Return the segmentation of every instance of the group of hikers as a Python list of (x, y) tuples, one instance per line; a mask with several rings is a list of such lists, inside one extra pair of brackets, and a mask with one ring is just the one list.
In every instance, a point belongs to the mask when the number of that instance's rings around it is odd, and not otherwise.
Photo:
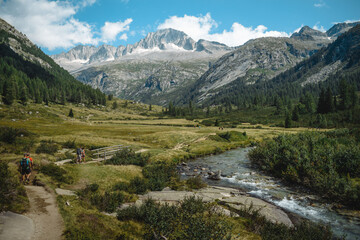
[(30, 155), (29, 153), (24, 153), (24, 157), (21, 160), (19, 165), (19, 169), (22, 176), (22, 180), (23, 184), (28, 184), (30, 180), (30, 176), (34, 165), (33, 160)]
[[(30, 181), (31, 172), (32, 172), (34, 164), (33, 161), (32, 156), (31, 158), (30, 153), (24, 153), (24, 157), (20, 160), (19, 169), (20, 174), (21, 172), (21, 179), (23, 183), (24, 184), (28, 184)], [(77, 152), (77, 159), (76, 163), (86, 162), (85, 161), (85, 150), (82, 146), (82, 148), (78, 148), (76, 154)]]
[(82, 146), (82, 148), (77, 148), (77, 162), (75, 162), (80, 164), (81, 162), (85, 162), (85, 150)]

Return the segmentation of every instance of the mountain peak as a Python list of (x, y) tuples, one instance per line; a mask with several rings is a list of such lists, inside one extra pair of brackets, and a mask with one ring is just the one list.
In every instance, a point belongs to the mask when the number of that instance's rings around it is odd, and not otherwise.
[(360, 24), (360, 21), (356, 22), (348, 23), (338, 23), (336, 24), (332, 27), (326, 32), (329, 37), (334, 38), (335, 38), (349, 30), (353, 27), (359, 24)]
[(305, 26), (301, 28), (299, 32), (296, 32), (292, 34), (290, 38), (306, 41), (311, 41), (323, 39), (327, 39), (327, 37), (328, 37), (326, 33), (313, 29), (308, 26)]

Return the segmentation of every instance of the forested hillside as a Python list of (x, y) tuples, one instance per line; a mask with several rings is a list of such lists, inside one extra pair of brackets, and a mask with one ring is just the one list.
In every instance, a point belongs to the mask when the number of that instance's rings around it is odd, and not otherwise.
[[(299, 120), (299, 114), (307, 114), (308, 116), (306, 125), (318, 126), (323, 125), (336, 126), (337, 124), (346, 122), (355, 124), (360, 121), (360, 115), (357, 92), (360, 88), (360, 25), (358, 25), (342, 35), (335, 41), (327, 47), (322, 49), (308, 59), (299, 63), (294, 67), (280, 74), (276, 77), (267, 81), (258, 81), (252, 84), (245, 84), (243, 79), (239, 78), (232, 83), (223, 88), (220, 92), (203, 103), (203, 108), (212, 109), (208, 106), (220, 106), (226, 112), (231, 112), (235, 110), (254, 109), (258, 107), (275, 107), (273, 115), (286, 115), (295, 122)], [(322, 114), (327, 114), (327, 117), (332, 119), (329, 124), (320, 124), (325, 115)], [(308, 115), (316, 117), (318, 119), (312, 119)]]
[(0, 93), (2, 96), (2, 101), (6, 104), (11, 104), (18, 99), (24, 104), (30, 100), (39, 103), (45, 102), (46, 103), (51, 102), (63, 104), (69, 102), (91, 104), (105, 104), (106, 100), (105, 95), (99, 90), (95, 90), (90, 87), (79, 82), (66, 71), (56, 64), (52, 59), (42, 52), (40, 48), (31, 43), (27, 38), (5, 22), (6, 21), (0, 20)]

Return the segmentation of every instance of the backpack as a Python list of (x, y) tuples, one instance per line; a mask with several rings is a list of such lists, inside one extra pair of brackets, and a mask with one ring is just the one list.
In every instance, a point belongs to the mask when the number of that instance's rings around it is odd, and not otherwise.
[(24, 171), (25, 170), (30, 168), (30, 164), (29, 159), (24, 157), (20, 162), (21, 167)]

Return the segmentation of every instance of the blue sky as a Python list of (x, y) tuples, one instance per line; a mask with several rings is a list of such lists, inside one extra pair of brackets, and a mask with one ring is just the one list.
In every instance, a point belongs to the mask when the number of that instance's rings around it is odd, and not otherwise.
[(80, 44), (94, 45), (109, 44), (116, 46), (121, 45), (132, 44), (138, 41), (150, 32), (169, 27), (183, 31), (196, 40), (201, 38), (221, 42), (231, 46), (241, 45), (249, 39), (267, 36), (288, 36), (296, 30), (305, 25), (324, 31), (330, 28), (336, 22), (360, 20), (360, 0), (175, 0), (66, 0), (61, 1), (41, 0), (0, 0), (0, 16), (25, 34), (48, 54), (53, 54), (68, 50), (73, 47)]

